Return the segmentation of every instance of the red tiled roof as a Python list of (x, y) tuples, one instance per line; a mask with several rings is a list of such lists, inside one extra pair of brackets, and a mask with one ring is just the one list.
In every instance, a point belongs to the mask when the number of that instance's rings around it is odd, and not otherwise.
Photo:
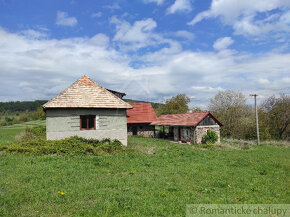
[(199, 124), (207, 115), (211, 115), (221, 126), (223, 124), (209, 112), (197, 112), (195, 113), (175, 114), (161, 115), (157, 120), (152, 122), (151, 125), (156, 125), (175, 126), (195, 126)]
[(89, 78), (90, 77), (84, 76), (81, 78), (57, 96), (52, 99), (42, 106), (44, 109), (49, 108), (121, 108), (128, 109), (133, 108), (129, 104), (124, 101)]
[(133, 107), (133, 109), (127, 110), (127, 123), (151, 123), (151, 122), (156, 120), (157, 118), (157, 117), (151, 103), (132, 102), (128, 103)]

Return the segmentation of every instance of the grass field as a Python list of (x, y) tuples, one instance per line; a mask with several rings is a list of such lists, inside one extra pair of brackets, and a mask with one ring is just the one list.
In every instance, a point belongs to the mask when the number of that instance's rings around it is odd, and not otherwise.
[(105, 156), (62, 156), (46, 155), (38, 156), (14, 154), (0, 154), (0, 216), (185, 216), (186, 204), (199, 203), (290, 203), (290, 151), (288, 147), (264, 145), (258, 147), (252, 145), (246, 150), (240, 150), (240, 144), (236, 143), (232, 146), (228, 144), (223, 148), (216, 148), (204, 149), (190, 145), (176, 144), (163, 140), (132, 137), (129, 140), (128, 154)]
[(4, 126), (0, 127), (0, 143), (11, 143), (15, 141), (15, 136), (19, 135), (21, 132), (25, 130), (25, 128), (29, 127), (33, 127), (41, 125), (45, 125), (45, 121), (43, 120), (37, 120), (33, 121), (27, 122), (24, 123), (7, 126)]

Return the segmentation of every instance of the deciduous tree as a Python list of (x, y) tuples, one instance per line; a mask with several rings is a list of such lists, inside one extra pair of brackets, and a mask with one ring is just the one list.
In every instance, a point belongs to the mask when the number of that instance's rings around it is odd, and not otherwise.
[(188, 107), (188, 103), (190, 102), (190, 98), (184, 94), (179, 94), (167, 100), (166, 99), (165, 105), (159, 105), (159, 107), (157, 109), (157, 115), (159, 116), (163, 114), (171, 114), (184, 113), (188, 112), (189, 108)]
[(237, 137), (241, 128), (238, 127), (241, 122), (242, 118), (243, 118), (248, 115), (249, 115), (250, 111), (248, 107), (246, 105), (246, 99), (243, 93), (234, 91), (232, 90), (226, 90), (224, 91), (219, 91), (210, 101), (209, 108), (224, 124), (223, 128), (222, 129), (222, 134), (223, 136), (232, 137)]
[(289, 139), (290, 129), (290, 95), (282, 94), (281, 93), (279, 97), (272, 96), (268, 98), (264, 101), (262, 103), (262, 109), (263, 109), (267, 116), (267, 124), (270, 128), (270, 132), (273, 136), (274, 137), (281, 139)]

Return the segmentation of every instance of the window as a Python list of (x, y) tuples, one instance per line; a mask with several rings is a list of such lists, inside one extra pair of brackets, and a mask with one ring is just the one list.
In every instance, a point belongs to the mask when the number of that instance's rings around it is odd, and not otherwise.
[(96, 116), (92, 115), (81, 115), (80, 118), (80, 129), (83, 130), (95, 130), (96, 128)]

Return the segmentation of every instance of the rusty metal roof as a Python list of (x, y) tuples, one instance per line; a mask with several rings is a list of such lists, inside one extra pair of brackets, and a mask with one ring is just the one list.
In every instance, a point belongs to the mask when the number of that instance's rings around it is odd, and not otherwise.
[(134, 109), (127, 110), (127, 123), (150, 123), (156, 120), (157, 118), (157, 117), (151, 103), (135, 102), (131, 102), (129, 103), (133, 108)]
[(75, 82), (69, 87), (57, 96), (52, 99), (43, 105), (43, 109), (50, 108), (120, 108), (129, 109), (133, 107), (127, 103), (89, 78), (88, 76), (84, 76)]
[(157, 120), (152, 122), (151, 125), (155, 125), (174, 126), (197, 126), (203, 119), (209, 115), (210, 115), (221, 125), (223, 124), (215, 117), (209, 112), (195, 112), (195, 113), (175, 114), (161, 115)]

